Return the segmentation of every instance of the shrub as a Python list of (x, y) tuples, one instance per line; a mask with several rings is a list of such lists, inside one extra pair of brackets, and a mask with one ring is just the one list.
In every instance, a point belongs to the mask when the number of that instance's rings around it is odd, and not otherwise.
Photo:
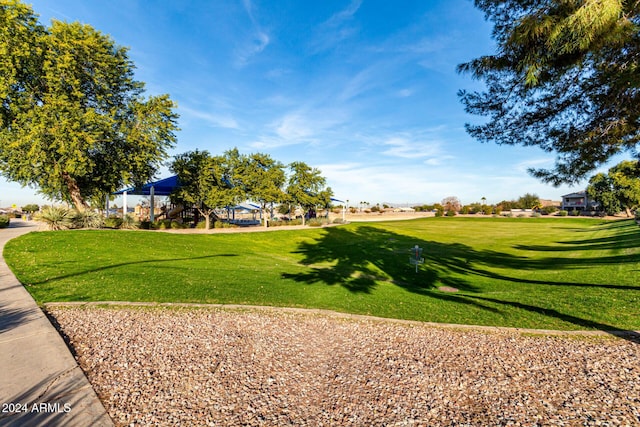
[(5, 215), (0, 215), (0, 228), (6, 228), (8, 227), (10, 223), (10, 219), (9, 216)]
[(177, 221), (172, 221), (170, 224), (170, 228), (173, 229), (182, 229), (186, 228), (183, 224)]
[(74, 228), (101, 228), (104, 224), (104, 220), (101, 214), (90, 210), (82, 212), (76, 212), (74, 216)]
[(578, 216), (580, 215), (580, 211), (576, 210), (572, 210), (569, 214), (571, 216)]
[(317, 218), (312, 219), (308, 220), (306, 224), (311, 227), (318, 227), (323, 225), (327, 222), (323, 219)]
[(533, 213), (532, 213), (531, 217), (537, 218), (541, 217), (541, 213), (535, 212)]
[(335, 218), (333, 221), (334, 224), (345, 224), (348, 222), (346, 221), (341, 218)]
[(104, 226), (108, 228), (110, 228), (117, 229), (121, 227), (122, 223), (122, 219), (116, 216), (110, 216), (104, 220)]
[(558, 213), (559, 216), (566, 216), (568, 215), (568, 211), (564, 210), (560, 210)]
[(119, 228), (126, 229), (139, 229), (140, 227), (140, 221), (136, 220), (134, 216), (130, 214), (126, 214), (122, 219), (121, 227)]
[(448, 216), (446, 217), (452, 217), (457, 215), (457, 213), (453, 210), (448, 210), (446, 215)]
[(203, 220), (203, 221), (198, 222), (195, 227), (197, 229), (205, 229), (206, 225), (206, 221)]
[(153, 228), (156, 229), (164, 230), (167, 229), (171, 227), (171, 220), (169, 219), (164, 219), (166, 220), (155, 221), (153, 224)]
[(36, 219), (41, 222), (44, 222), (47, 227), (51, 230), (64, 230), (73, 228), (74, 224), (74, 220), (76, 215), (74, 211), (63, 207), (45, 207), (37, 214)]

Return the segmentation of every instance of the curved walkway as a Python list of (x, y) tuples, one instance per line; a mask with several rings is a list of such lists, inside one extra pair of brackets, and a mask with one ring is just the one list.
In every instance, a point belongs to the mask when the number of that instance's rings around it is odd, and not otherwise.
[[(0, 426), (113, 426), (112, 422), (87, 379), (58, 333), (30, 295), (9, 269), (4, 259), (0, 256), (0, 366), (2, 370), (0, 377)], [(0, 230), (0, 254), (8, 240), (38, 229), (38, 223), (13, 220), (8, 228)]]

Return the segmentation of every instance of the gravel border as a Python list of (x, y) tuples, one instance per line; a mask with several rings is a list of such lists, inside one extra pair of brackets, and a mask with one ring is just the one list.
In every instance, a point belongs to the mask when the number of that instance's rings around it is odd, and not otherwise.
[(551, 336), (544, 331), (528, 332), (498, 328), (441, 327), (415, 322), (403, 322), (317, 312), (254, 308), (142, 306), (138, 307), (47, 304), (47, 311), (62, 332), (116, 425), (266, 425), (270, 426), (399, 425), (640, 425), (640, 346), (637, 342), (594, 334)]

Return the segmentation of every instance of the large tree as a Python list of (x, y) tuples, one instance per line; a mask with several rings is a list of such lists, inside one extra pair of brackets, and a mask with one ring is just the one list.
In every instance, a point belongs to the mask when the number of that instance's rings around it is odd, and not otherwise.
[(577, 182), (616, 153), (628, 152), (637, 157), (640, 137), (640, 0), (475, 0), (475, 4), (494, 25), (493, 35), (497, 43), (497, 54), (481, 57), (459, 66), (459, 71), (468, 72), (486, 83), (486, 92), (459, 92), (468, 112), (490, 118), (487, 123), (467, 126), (468, 132), (482, 142), (494, 141), (500, 144), (518, 144), (526, 146), (538, 146), (547, 151), (558, 153), (555, 168), (551, 170), (530, 170), (535, 176), (554, 184)]
[(177, 115), (173, 111), (175, 105), (167, 95), (144, 97), (144, 84), (134, 79), (134, 65), (128, 56), (127, 49), (116, 45), (112, 39), (87, 25), (54, 21), (49, 28), (42, 26), (31, 8), (16, 0), (0, 0), (0, 173), (10, 180), (38, 188), (41, 193), (51, 198), (71, 202), (81, 211), (87, 206), (87, 200), (108, 194), (125, 185), (139, 185), (152, 178), (161, 161), (166, 158), (168, 149), (174, 145)]
[(640, 162), (636, 161), (624, 161), (609, 169), (607, 174), (599, 173), (591, 178), (587, 189), (588, 195), (599, 203), (604, 211), (611, 215), (615, 214), (624, 209), (628, 217), (631, 216), (631, 211), (640, 205)]
[(332, 195), (333, 195), (331, 188), (325, 187), (326, 183), (326, 179), (321, 175), (321, 171), (306, 164), (300, 161), (289, 164), (290, 174), (286, 191), (288, 198), (293, 204), (302, 207), (302, 211), (303, 225), (305, 222), (306, 216), (310, 209), (320, 206), (328, 206)]
[[(286, 181), (286, 177), (283, 164), (271, 158), (268, 154), (259, 153), (255, 153), (248, 156), (244, 156), (240, 172), (241, 176), (241, 180), (249, 197), (256, 202), (260, 203), (262, 210), (266, 212), (267, 205), (271, 203), (278, 203), (284, 201), (285, 197), (283, 187)], [(267, 226), (267, 217), (265, 214), (264, 219), (264, 225)]]
[(175, 190), (172, 196), (176, 201), (192, 204), (205, 219), (205, 228), (210, 229), (210, 220), (216, 209), (234, 205), (237, 194), (237, 190), (229, 179), (230, 173), (228, 156), (211, 156), (208, 151), (195, 150), (175, 156), (174, 160), (170, 166), (170, 170), (178, 176), (180, 186)]

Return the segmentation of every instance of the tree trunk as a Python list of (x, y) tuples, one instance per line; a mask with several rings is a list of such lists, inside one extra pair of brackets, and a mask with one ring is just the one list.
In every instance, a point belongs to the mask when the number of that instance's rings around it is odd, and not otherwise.
[(625, 207), (625, 210), (627, 218), (633, 217), (632, 216), (631, 211), (629, 207)]
[(79, 212), (84, 212), (88, 206), (85, 201), (81, 194), (80, 189), (77, 184), (77, 182), (65, 172), (62, 175), (63, 179), (67, 186), (68, 192), (69, 190), (69, 195), (76, 208)]

